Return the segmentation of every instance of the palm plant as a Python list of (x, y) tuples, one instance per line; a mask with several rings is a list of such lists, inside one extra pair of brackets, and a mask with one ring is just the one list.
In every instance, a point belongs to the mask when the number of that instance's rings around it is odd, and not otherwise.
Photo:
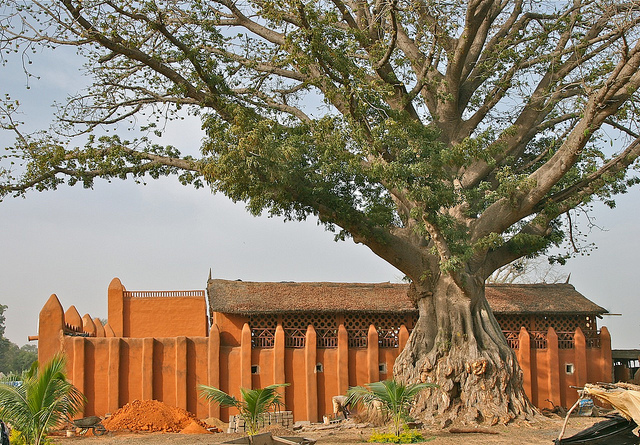
[(16, 386), (0, 384), (0, 417), (10, 422), (15, 429), (21, 432), (27, 445), (40, 445), (49, 430), (75, 414), (81, 409), (85, 401), (84, 395), (66, 379), (65, 370), (65, 359), (63, 355), (59, 354), (54, 357), (39, 370), (37, 361), (33, 363), (30, 369), (21, 375), (22, 383)]
[(366, 387), (358, 386), (350, 388), (347, 392), (347, 404), (354, 405), (360, 402), (369, 408), (380, 409), (385, 416), (389, 416), (393, 423), (395, 435), (399, 437), (402, 423), (408, 416), (414, 400), (418, 393), (426, 388), (438, 386), (430, 383), (423, 383), (404, 385), (391, 379), (367, 384)]
[[(21, 375), (22, 383), (16, 386), (0, 384), (0, 417), (10, 422), (16, 430), (20, 431), (28, 445), (40, 445), (50, 429), (72, 416), (80, 410), (85, 402), (85, 396), (67, 380), (65, 373), (65, 359), (63, 355), (59, 354), (54, 357), (40, 369), (37, 361), (32, 364), (30, 369)], [(16, 376), (11, 379), (16, 381)]]
[(244, 419), (249, 435), (253, 435), (258, 432), (260, 419), (270, 408), (282, 405), (281, 395), (278, 391), (278, 388), (288, 386), (288, 384), (273, 384), (261, 389), (251, 389), (241, 388), (242, 400), (239, 400), (219, 389), (211, 386), (201, 385), (199, 387), (202, 396), (211, 402), (217, 403), (222, 407), (234, 407), (239, 411), (239, 415)]

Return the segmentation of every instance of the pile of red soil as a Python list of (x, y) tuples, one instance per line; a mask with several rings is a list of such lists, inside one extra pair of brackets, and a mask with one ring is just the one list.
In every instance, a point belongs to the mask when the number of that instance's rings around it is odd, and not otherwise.
[(180, 431), (181, 434), (206, 434), (211, 433), (210, 431), (199, 423), (194, 420), (192, 420), (185, 428)]
[(102, 422), (107, 430), (114, 431), (120, 430), (154, 432), (180, 432), (193, 423), (205, 429), (206, 425), (196, 419), (194, 415), (183, 409), (171, 406), (155, 400), (134, 400), (113, 413), (113, 414)]

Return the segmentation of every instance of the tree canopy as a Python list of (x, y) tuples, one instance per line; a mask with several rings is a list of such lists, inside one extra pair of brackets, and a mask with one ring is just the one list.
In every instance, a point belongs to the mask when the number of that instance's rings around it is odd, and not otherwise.
[[(14, 102), (5, 101), (2, 128), (17, 132), (16, 144), (7, 149), (0, 187), (2, 195), (20, 195), (30, 189), (52, 189), (64, 183), (90, 186), (95, 178), (177, 174), (183, 182), (209, 186), (236, 200), (246, 201), (250, 210), (299, 219), (313, 214), (330, 227), (365, 244), (415, 280), (427, 265), (453, 271), (477, 255), (483, 277), (514, 259), (543, 249), (563, 236), (560, 216), (598, 196), (613, 204), (611, 197), (636, 181), (626, 174), (640, 150), (635, 102), (639, 81), (638, 5), (634, 2), (572, 2), (476, 1), (458, 5), (422, 1), (326, 2), (73, 1), (29, 2), (2, 0), (2, 50), (21, 52), (27, 59), (31, 50), (71, 45), (84, 57), (92, 86), (71, 96), (59, 113), (59, 131), (25, 135), (13, 120)], [(95, 128), (135, 118), (146, 111), (169, 117), (184, 110), (200, 115), (207, 134), (198, 159), (181, 155), (177, 148), (151, 144), (148, 139), (93, 135)], [(66, 136), (84, 132), (90, 135), (82, 145)], [(415, 237), (431, 248), (416, 248)], [(153, 122), (144, 128), (162, 132)], [(614, 150), (605, 145), (614, 138)]]
[(4, 336), (6, 318), (4, 313), (8, 306), (0, 304), (0, 372), (5, 374), (14, 373), (19, 373), (29, 369), (33, 362), (37, 360), (37, 347), (33, 345), (25, 345), (19, 347)]

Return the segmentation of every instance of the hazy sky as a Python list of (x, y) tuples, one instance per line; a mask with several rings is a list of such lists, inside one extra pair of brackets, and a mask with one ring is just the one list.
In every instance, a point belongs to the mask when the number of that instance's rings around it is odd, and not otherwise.
[[(113, 277), (119, 277), (129, 290), (204, 289), (210, 267), (215, 278), (261, 281), (316, 281), (369, 282), (400, 281), (402, 274), (362, 246), (350, 241), (335, 243), (332, 235), (312, 221), (301, 223), (283, 223), (280, 219), (254, 218), (245, 211), (242, 203), (234, 204), (222, 196), (182, 186), (173, 177), (156, 181), (150, 180), (146, 186), (120, 181), (109, 184), (99, 180), (93, 190), (63, 187), (57, 191), (27, 194), (26, 199), (6, 199), (0, 207), (0, 303), (7, 305), (6, 336), (19, 345), (27, 343), (27, 336), (37, 334), (37, 315), (50, 294), (56, 293), (66, 310), (73, 303), (80, 313), (102, 318), (107, 317), (107, 287)], [(570, 282), (585, 296), (619, 316), (608, 316), (598, 322), (611, 330), (614, 348), (640, 348), (640, 313), (637, 268), (640, 245), (637, 234), (640, 211), (637, 204), (640, 193), (637, 189), (618, 199), (618, 209), (612, 210), (596, 205), (594, 215), (596, 223), (605, 230), (594, 230), (589, 238), (599, 246), (590, 256), (573, 259), (562, 273), (571, 273)], [(32, 128), (45, 127), (51, 112), (50, 105), (54, 98), (60, 99), (83, 83), (76, 64), (69, 62), (58, 57), (41, 56), (35, 69), (42, 79), (31, 82), (28, 92), (23, 89), (24, 77), (15, 66), (0, 68), (1, 88), (22, 99), (23, 118)], [(197, 124), (192, 122), (173, 126), (163, 141), (186, 151), (196, 151), (201, 136)], [(0, 134), (0, 144), (8, 142), (6, 135)]]

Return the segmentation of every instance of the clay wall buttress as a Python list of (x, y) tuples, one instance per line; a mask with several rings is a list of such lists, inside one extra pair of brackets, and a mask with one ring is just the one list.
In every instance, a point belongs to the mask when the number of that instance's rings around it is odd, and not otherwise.
[(307, 329), (306, 335), (304, 352), (305, 358), (304, 363), (305, 385), (305, 397), (306, 415), (305, 419), (314, 422), (318, 421), (318, 385), (316, 373), (317, 355), (317, 350), (316, 343), (317, 339), (315, 330), (313, 326), (309, 325)]
[(379, 347), (378, 338), (379, 340), (378, 332), (373, 324), (369, 326), (368, 335), (367, 358), (367, 383), (379, 381)]
[(516, 353), (517, 358), (523, 373), (523, 383), (524, 391), (531, 401), (533, 397), (532, 375), (531, 356), (531, 344), (530, 335), (524, 327), (521, 327), (518, 340), (519, 347)]
[[(142, 358), (140, 370), (141, 385), (141, 400), (152, 400), (154, 397), (153, 391), (154, 371), (153, 363), (154, 353), (155, 339), (151, 338), (142, 339), (142, 350), (141, 352)], [(135, 339), (134, 342), (138, 342)]]
[(124, 287), (118, 278), (114, 278), (111, 282), (108, 288), (108, 322), (116, 337), (130, 336), (124, 330), (124, 320), (126, 315), (124, 311)]
[(399, 351), (402, 351), (408, 342), (409, 334), (407, 327), (403, 324), (400, 326), (399, 335)]
[[(559, 366), (560, 368), (559, 358), (558, 336), (553, 328), (549, 328), (547, 334), (547, 360), (546, 364), (547, 368), (548, 376), (546, 383), (547, 389), (547, 395), (546, 399), (550, 400), (557, 405), (561, 404), (560, 397)], [(541, 406), (551, 408), (548, 401)]]
[(574, 339), (574, 364), (575, 386), (583, 387), (586, 382), (588, 381), (587, 376), (588, 371), (587, 366), (586, 339), (581, 329), (578, 327), (575, 332)]
[[(217, 325), (213, 324), (209, 332), (207, 356), (208, 362), (208, 372), (206, 385), (220, 388), (220, 332)], [(216, 404), (209, 404), (208, 416), (222, 419), (220, 413), (220, 407)]]
[(41, 364), (45, 363), (51, 359), (56, 353), (65, 351), (64, 322), (64, 311), (56, 295), (52, 294), (47, 301), (39, 314), (38, 335), (38, 359)]
[(602, 382), (612, 382), (613, 376), (613, 367), (612, 354), (611, 337), (609, 332), (606, 327), (602, 327), (600, 334), (601, 369), (600, 372), (601, 372)]
[(252, 360), (251, 356), (252, 352), (251, 331), (247, 322), (245, 323), (242, 330), (240, 350), (240, 363), (239, 368), (235, 368), (240, 375), (240, 387), (248, 389), (252, 389), (252, 377), (251, 372)]
[(182, 336), (175, 338), (175, 366), (174, 370), (175, 380), (175, 406), (186, 410), (187, 406), (187, 374), (186, 370), (187, 366), (187, 338)]
[(349, 358), (348, 335), (344, 323), (340, 323), (338, 331), (337, 361), (337, 394), (345, 394), (349, 387)]
[[(285, 333), (281, 323), (279, 323), (276, 328), (274, 339), (273, 360), (273, 373), (274, 379), (273, 383), (278, 384), (282, 384), (287, 383), (286, 377), (285, 350)], [(286, 396), (288, 389), (286, 386), (278, 389), (282, 401), (286, 400)]]

